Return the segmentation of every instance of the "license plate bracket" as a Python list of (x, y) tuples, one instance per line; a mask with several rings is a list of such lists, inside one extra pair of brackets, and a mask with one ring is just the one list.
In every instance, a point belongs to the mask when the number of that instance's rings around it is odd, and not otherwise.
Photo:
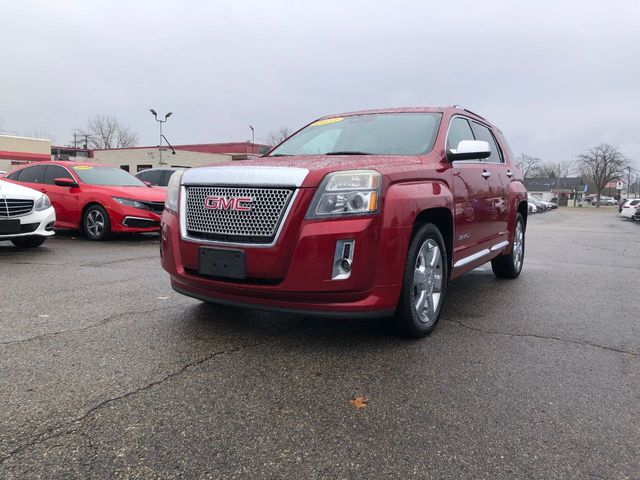
[(221, 249), (206, 247), (199, 247), (199, 261), (198, 272), (202, 275), (243, 280), (241, 279), (246, 279), (246, 262), (245, 253), (240, 250)]
[(21, 227), (20, 220), (13, 220), (15, 219), (10, 220), (0, 219), (0, 234), (17, 234), (21, 233)]

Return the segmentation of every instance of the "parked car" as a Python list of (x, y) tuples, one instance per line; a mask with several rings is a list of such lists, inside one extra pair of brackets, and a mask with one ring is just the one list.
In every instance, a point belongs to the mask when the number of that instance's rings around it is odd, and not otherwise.
[(114, 233), (130, 232), (134, 233), (158, 231), (166, 194), (165, 190), (148, 186), (124, 170), (115, 167), (86, 163), (58, 161), (49, 161), (20, 168), (7, 175), (6, 179), (38, 190), (48, 195), (55, 209), (57, 218), (54, 227), (64, 229), (81, 229), (90, 240), (106, 240)]
[(537, 209), (536, 205), (532, 202), (529, 201), (528, 204), (528, 212), (531, 213), (537, 213)]
[(640, 206), (640, 199), (634, 199), (630, 200), (627, 200), (622, 206), (620, 215), (625, 218), (633, 218), (636, 212), (638, 206)]
[(325, 316), (379, 317), (394, 316), (394, 325), (406, 336), (419, 337), (432, 333), (439, 320), (449, 281), (490, 261), (495, 276), (515, 279), (521, 272), (524, 257), (527, 195), (521, 174), (501, 132), (483, 118), (466, 110), (449, 107), (376, 110), (325, 117), (308, 124), (260, 159), (193, 168), (173, 175), (168, 187), (166, 208), (162, 216), (161, 261), (175, 291), (207, 302)]
[(179, 170), (185, 170), (181, 168), (165, 167), (160, 168), (155, 168), (144, 170), (135, 174), (138, 179), (153, 186), (162, 187), (166, 187), (172, 174)]
[(537, 210), (537, 212), (544, 212), (548, 210), (549, 208), (547, 205), (540, 200), (532, 197), (528, 197), (528, 202), (531, 203), (536, 206)]
[(617, 205), (618, 203), (613, 197), (603, 196), (601, 196), (598, 205), (603, 206), (610, 206)]
[(48, 237), (54, 235), (53, 227), (56, 219), (55, 212), (47, 195), (35, 190), (11, 183), (0, 179), (0, 241), (9, 240), (16, 246), (20, 248), (34, 248), (43, 244)]
[(639, 205), (635, 205), (635, 212), (633, 213), (631, 218), (636, 221), (640, 221), (640, 203)]

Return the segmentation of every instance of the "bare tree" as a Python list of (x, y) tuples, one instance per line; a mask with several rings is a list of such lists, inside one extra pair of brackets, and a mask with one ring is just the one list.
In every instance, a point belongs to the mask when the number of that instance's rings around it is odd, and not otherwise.
[(558, 162), (543, 162), (539, 164), (537, 173), (540, 178), (565, 178), (569, 176), (574, 169), (574, 162), (570, 161), (562, 161)]
[(593, 183), (595, 187), (597, 196), (597, 201), (596, 205), (599, 205), (601, 193), (609, 182), (620, 179), (624, 177), (624, 171), (629, 162), (619, 150), (613, 146), (608, 144), (601, 144), (578, 156), (578, 164), (584, 175), (588, 177)]
[(279, 144), (287, 138), (291, 133), (290, 129), (286, 126), (278, 129), (278, 130), (270, 132), (263, 140), (265, 144), (273, 147)]
[(88, 119), (84, 128), (79, 128), (75, 130), (81, 137), (86, 136), (89, 148), (99, 149), (120, 148), (124, 148), (136, 145), (138, 141), (138, 134), (129, 127), (123, 124), (114, 117), (101, 114), (96, 114)]
[(535, 177), (539, 169), (539, 165), (541, 164), (541, 159), (522, 153), (515, 161), (516, 165), (522, 170), (524, 178), (528, 178)]

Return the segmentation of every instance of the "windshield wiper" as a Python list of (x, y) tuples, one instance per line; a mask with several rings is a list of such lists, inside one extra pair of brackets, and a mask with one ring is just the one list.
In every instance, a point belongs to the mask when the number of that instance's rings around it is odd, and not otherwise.
[(370, 155), (372, 154), (368, 152), (356, 151), (336, 151), (332, 152), (328, 152), (324, 154), (326, 155)]
[(279, 157), (292, 156), (294, 155), (288, 154), (274, 154), (272, 155), (267, 155), (270, 157)]

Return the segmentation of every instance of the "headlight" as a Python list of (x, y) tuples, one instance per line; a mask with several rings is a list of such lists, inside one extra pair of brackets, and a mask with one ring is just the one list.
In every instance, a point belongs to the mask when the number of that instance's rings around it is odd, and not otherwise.
[(165, 202), (165, 208), (173, 213), (177, 212), (179, 199), (180, 188), (181, 180), (184, 170), (178, 170), (172, 174), (168, 183), (167, 190), (167, 194)]
[(131, 199), (116, 197), (111, 197), (117, 202), (130, 207), (141, 209), (148, 209), (148, 207), (143, 203), (139, 201)]
[(372, 214), (378, 212), (381, 187), (381, 174), (371, 170), (354, 170), (337, 172), (329, 174), (324, 178), (318, 189), (306, 215), (307, 219), (332, 217), (336, 216)]
[(38, 211), (42, 211), (47, 209), (51, 207), (51, 203), (49, 198), (48, 197), (48, 196), (43, 194), (35, 203), (35, 210)]

